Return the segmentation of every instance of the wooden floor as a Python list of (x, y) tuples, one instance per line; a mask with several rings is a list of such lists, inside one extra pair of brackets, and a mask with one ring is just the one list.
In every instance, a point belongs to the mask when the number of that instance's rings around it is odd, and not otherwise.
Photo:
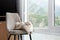
[[(6, 24), (5, 20), (4, 22), (0, 22), (0, 40), (8, 40), (9, 33), (8, 33), (6, 25)], [(14, 40), (14, 36), (12, 35), (10, 39), (10, 40)], [(16, 35), (16, 40), (18, 40), (18, 35)]]
[(0, 40), (7, 40), (8, 38), (8, 33), (6, 25), (6, 22), (0, 22)]
[[(14, 40), (14, 35), (11, 35), (10, 40)], [(18, 40), (18, 35), (16, 35), (16, 40)]]

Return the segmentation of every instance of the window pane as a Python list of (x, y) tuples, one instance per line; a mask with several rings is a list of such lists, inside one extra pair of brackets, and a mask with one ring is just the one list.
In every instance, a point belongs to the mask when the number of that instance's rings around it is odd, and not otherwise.
[(55, 0), (55, 26), (60, 26), (60, 0)]
[(36, 28), (47, 28), (48, 24), (48, 0), (28, 0), (28, 20), (32, 22), (35, 29)]

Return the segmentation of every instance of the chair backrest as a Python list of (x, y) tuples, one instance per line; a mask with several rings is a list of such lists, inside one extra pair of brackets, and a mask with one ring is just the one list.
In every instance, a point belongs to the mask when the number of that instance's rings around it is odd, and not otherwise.
[(7, 11), (6, 15), (7, 27), (8, 31), (10, 31), (14, 29), (15, 25), (16, 22), (20, 22), (21, 21), (19, 16), (18, 13), (8, 13)]

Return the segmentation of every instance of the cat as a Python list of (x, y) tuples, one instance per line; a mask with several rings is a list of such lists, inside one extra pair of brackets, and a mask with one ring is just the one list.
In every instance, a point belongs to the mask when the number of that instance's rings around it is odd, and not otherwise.
[(31, 22), (29, 21), (27, 22), (25, 22), (23, 27), (27, 33), (29, 33), (33, 31), (33, 26)]
[(32, 23), (28, 21), (29, 22), (16, 22), (15, 29), (22, 29), (26, 31), (28, 33), (32, 32), (33, 31), (33, 27)]
[(24, 23), (22, 22), (16, 22), (14, 30), (15, 29), (23, 29), (23, 27)]

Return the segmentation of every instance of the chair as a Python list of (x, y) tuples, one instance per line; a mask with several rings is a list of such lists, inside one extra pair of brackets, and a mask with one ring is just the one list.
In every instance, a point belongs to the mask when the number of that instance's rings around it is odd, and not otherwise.
[[(19, 13), (8, 13), (7, 11), (6, 15), (7, 27), (7, 29), (10, 35), (9, 34), (8, 40), (10, 39), (11, 35), (14, 35), (14, 40), (16, 40), (16, 35), (18, 35), (18, 40), (19, 40), (19, 34), (21, 39), (22, 40), (22, 35), (28, 34), (26, 31), (21, 29), (22, 30), (14, 29), (16, 21), (17, 22), (21, 22), (20, 18), (18, 14)], [(31, 31), (29, 35), (30, 39), (31, 40), (32, 40), (31, 35)]]

